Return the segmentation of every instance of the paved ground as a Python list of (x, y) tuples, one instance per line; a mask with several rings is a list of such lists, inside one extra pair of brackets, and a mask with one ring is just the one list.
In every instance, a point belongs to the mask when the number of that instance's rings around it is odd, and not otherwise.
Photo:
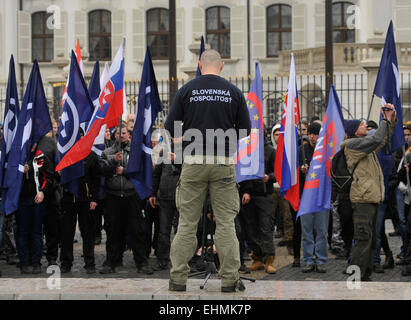
[[(261, 281), (253, 283), (246, 281), (247, 290), (245, 294), (223, 295), (219, 292), (219, 281), (217, 275), (213, 275), (203, 291), (197, 287), (204, 281), (200, 278), (189, 280), (188, 293), (176, 295), (169, 293), (167, 289), (168, 285), (169, 269), (148, 276), (137, 273), (130, 250), (124, 253), (123, 266), (117, 268), (117, 273), (110, 275), (102, 275), (98, 273), (88, 276), (83, 268), (84, 264), (81, 257), (81, 237), (77, 233), (76, 238), (79, 242), (74, 244), (74, 251), (75, 261), (71, 273), (62, 275), (61, 290), (48, 290), (47, 285), (52, 279), (51, 272), (47, 275), (46, 270), (47, 261), (43, 258), (43, 273), (39, 275), (21, 275), (19, 269), (14, 266), (9, 266), (4, 261), (0, 261), (0, 269), (3, 275), (0, 279), (0, 299), (125, 299), (297, 299), (332, 299), (336, 298), (347, 299), (367, 298), (372, 299), (411, 299), (410, 285), (411, 277), (401, 277), (401, 268), (397, 266), (391, 270), (386, 270), (384, 274), (372, 274), (373, 283), (362, 283), (362, 294), (347, 291), (346, 276), (341, 273), (347, 263), (343, 260), (336, 260), (334, 256), (330, 254), (326, 274), (311, 273), (307, 274), (302, 273), (300, 268), (291, 268), (293, 258), (289, 256), (285, 247), (277, 247), (279, 239), (275, 239), (276, 247), (276, 255), (275, 266), (278, 271), (273, 275), (268, 275), (263, 271), (254, 272), (248, 276)], [(105, 236), (103, 231), (103, 242), (95, 248), (97, 270), (99, 270), (105, 258)], [(400, 243), (400, 237), (389, 237), (389, 243), (395, 255), (399, 253)], [(392, 231), (392, 225), (387, 221), (387, 233)], [(149, 260), (150, 264), (154, 264), (155, 259), (152, 255)], [(314, 287), (323, 289), (313, 291)], [(245, 264), (251, 264), (249, 259)]]

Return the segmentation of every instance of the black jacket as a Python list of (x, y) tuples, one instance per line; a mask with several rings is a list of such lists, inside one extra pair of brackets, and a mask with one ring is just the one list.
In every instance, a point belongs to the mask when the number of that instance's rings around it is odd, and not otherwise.
[[(303, 164), (307, 164), (309, 166), (312, 159), (315, 148), (315, 146), (313, 147), (309, 144), (311, 143), (306, 143), (299, 147), (299, 165), (300, 169), (299, 174), (300, 172), (299, 190), (300, 198), (301, 198), (304, 188), (304, 186), (306, 178), (306, 174), (305, 174), (301, 171), (301, 167)], [(304, 152), (305, 160), (303, 157), (303, 152), (302, 148), (304, 148)]]
[(49, 161), (50, 165), (50, 169), (53, 174), (52, 175), (52, 186), (49, 191), (53, 191), (57, 189), (60, 178), (59, 173), (55, 172), (55, 168), (59, 160), (58, 157), (58, 152), (57, 145), (54, 139), (46, 136), (43, 136), (39, 142), (38, 147), (45, 155)]
[(264, 149), (264, 172), (269, 176), (269, 180), (265, 184), (261, 179), (250, 180), (244, 181), (240, 183), (240, 194), (248, 193), (251, 197), (254, 196), (264, 196), (272, 194), (274, 191), (273, 185), (276, 181), (274, 174), (274, 170), (275, 158), (276, 154), (275, 150), (269, 141), (265, 138)]
[[(38, 192), (38, 191), (42, 191), (45, 196), (49, 194), (52, 187), (52, 178), (53, 172), (51, 171), (50, 162), (43, 152), (39, 148), (34, 152), (30, 153), (27, 163), (29, 166), (29, 171), (23, 175), (23, 180), (21, 192), (19, 197), (29, 197), (34, 199)], [(38, 181), (36, 183), (35, 174), (38, 178)]]
[[(122, 145), (122, 149), (117, 142), (111, 147), (105, 150), (102, 155), (101, 159), (99, 161), (99, 166), (101, 174), (105, 177), (105, 192), (112, 195), (119, 196), (131, 196), (136, 194), (136, 191), (132, 183), (128, 177), (126, 169), (127, 169), (129, 156), (130, 152), (130, 143), (128, 142)], [(114, 157), (116, 153), (121, 151), (123, 152), (123, 157), (120, 163), (115, 162)], [(122, 175), (116, 175), (115, 172), (118, 166), (124, 167)]]
[[(181, 166), (176, 165), (172, 164), (165, 164), (161, 162), (154, 167), (153, 173), (153, 196), (157, 197), (158, 196), (160, 200), (169, 200), (175, 201), (175, 194), (177, 186), (178, 181), (181, 173)], [(160, 152), (160, 159), (163, 155), (163, 151)], [(158, 194), (159, 190), (159, 196)]]
[(83, 160), (84, 166), (84, 176), (78, 180), (78, 198), (66, 189), (63, 189), (63, 195), (62, 202), (84, 202), (82, 201), (98, 202), (98, 196), (100, 185), (100, 177), (99, 162), (98, 157), (95, 152), (91, 151), (91, 153)]

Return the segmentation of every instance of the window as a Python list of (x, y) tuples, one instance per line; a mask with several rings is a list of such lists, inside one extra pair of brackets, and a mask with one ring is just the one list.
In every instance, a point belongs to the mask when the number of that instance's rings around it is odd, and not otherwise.
[(153, 59), (168, 59), (169, 55), (168, 48), (169, 50), (169, 10), (162, 8), (155, 8), (147, 11), (147, 44), (150, 48), (151, 54)]
[(348, 8), (354, 4), (347, 2), (338, 2), (333, 4), (332, 14), (333, 30), (333, 41), (336, 43), (355, 43), (355, 30), (348, 29), (347, 24), (347, 20), (352, 13), (348, 14)]
[(206, 42), (210, 44), (211, 49), (217, 50), (221, 55), (222, 58), (230, 58), (231, 53), (230, 40), (230, 9), (226, 7), (212, 7), (206, 10)]
[(112, 52), (111, 43), (111, 12), (106, 10), (97, 10), (89, 13), (89, 46), (90, 60), (111, 60), (111, 50)]
[(277, 5), (273, 5), (267, 8), (267, 57), (277, 57), (280, 50), (288, 50), (292, 49), (292, 21), (291, 6), (281, 4)]
[(37, 12), (32, 15), (32, 56), (33, 60), (36, 59), (40, 62), (50, 62), (53, 58), (54, 53), (53, 46), (54, 46), (53, 31), (52, 29), (47, 28), (47, 20), (53, 13), (47, 14), (47, 12)]

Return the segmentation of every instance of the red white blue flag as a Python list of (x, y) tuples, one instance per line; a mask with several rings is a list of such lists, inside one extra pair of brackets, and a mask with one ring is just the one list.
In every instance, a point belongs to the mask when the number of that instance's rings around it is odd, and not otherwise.
[(235, 157), (234, 161), (236, 165), (236, 175), (237, 183), (247, 180), (258, 179), (264, 178), (264, 132), (262, 106), (262, 89), (260, 72), (258, 63), (256, 63), (256, 74), (247, 98), (247, 103), (252, 129), (250, 135), (240, 140), (238, 144), (238, 151)]
[(125, 38), (123, 41), (114, 59), (109, 72), (109, 79), (102, 90), (99, 97), (99, 108), (93, 115), (85, 136), (76, 143), (64, 157), (56, 167), (56, 171), (59, 171), (87, 157), (90, 153), (95, 140), (99, 133), (102, 126), (106, 124), (108, 128), (114, 127), (118, 125), (123, 111), (123, 96), (124, 74), (124, 66)]
[(298, 135), (297, 130), (300, 117), (295, 71), (294, 57), (292, 53), (291, 58), (291, 62), (288, 89), (284, 99), (284, 108), (281, 123), (280, 135), (277, 146), (275, 164), (275, 177), (281, 188), (280, 189), (282, 195), (290, 204), (295, 211), (298, 211), (299, 203), (299, 168), (298, 145)]
[(304, 186), (304, 190), (301, 198), (301, 202), (297, 217), (305, 214), (318, 212), (330, 209), (331, 195), (331, 176), (330, 172), (332, 160), (335, 154), (340, 150), (340, 146), (345, 137), (344, 122), (340, 102), (334, 86), (331, 86), (329, 97), (329, 101), (326, 113), (324, 117), (323, 123), (310, 165)]

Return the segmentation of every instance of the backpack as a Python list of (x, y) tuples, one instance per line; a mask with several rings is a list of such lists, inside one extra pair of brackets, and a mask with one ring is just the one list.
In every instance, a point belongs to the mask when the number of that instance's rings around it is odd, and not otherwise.
[(358, 164), (358, 162), (355, 166), (352, 173), (348, 171), (346, 157), (344, 152), (344, 148), (341, 148), (334, 156), (332, 161), (331, 170), (330, 169), (332, 183), (333, 187), (339, 192), (337, 193), (349, 194), (353, 178), (353, 174)]

